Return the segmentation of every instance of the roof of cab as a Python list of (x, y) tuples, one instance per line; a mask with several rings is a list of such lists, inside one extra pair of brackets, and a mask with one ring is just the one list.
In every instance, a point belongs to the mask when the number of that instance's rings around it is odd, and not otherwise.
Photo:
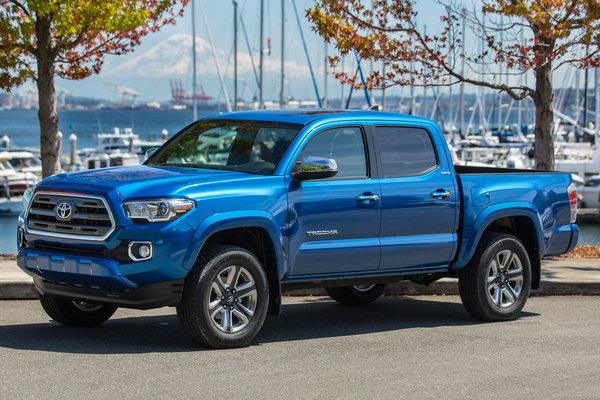
[(248, 111), (226, 112), (207, 116), (205, 119), (243, 120), (256, 121), (268, 121), (300, 124), (305, 125), (316, 120), (325, 121), (343, 121), (349, 119), (363, 118), (366, 119), (384, 119), (401, 118), (405, 120), (409, 119), (415, 122), (420, 121), (431, 121), (427, 119), (401, 114), (373, 111), (352, 110), (344, 109), (280, 109), (278, 110), (270, 110)]

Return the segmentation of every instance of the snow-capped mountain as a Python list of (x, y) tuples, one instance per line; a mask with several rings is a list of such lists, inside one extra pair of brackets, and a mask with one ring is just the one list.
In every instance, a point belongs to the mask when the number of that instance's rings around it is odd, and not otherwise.
[[(192, 70), (192, 35), (186, 34), (174, 34), (141, 54), (129, 56), (128, 60), (104, 73), (106, 77), (119, 76), (125, 76), (164, 77), (169, 78), (184, 77), (190, 75)], [(197, 68), (199, 74), (216, 74), (216, 70), (210, 47), (207, 41), (197, 36), (196, 41)], [(222, 50), (216, 48), (217, 58), (221, 66), (225, 66), (227, 62)]]

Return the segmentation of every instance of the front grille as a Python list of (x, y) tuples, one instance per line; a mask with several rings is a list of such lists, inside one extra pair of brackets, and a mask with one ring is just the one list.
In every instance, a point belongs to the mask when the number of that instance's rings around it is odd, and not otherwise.
[[(107, 237), (115, 227), (109, 210), (105, 202), (101, 197), (72, 195), (68, 194), (45, 192), (39, 192), (34, 195), (27, 217), (28, 232), (46, 235), (72, 237), (93, 240), (101, 240)], [(60, 219), (57, 205), (63, 205), (68, 204), (68, 218)]]

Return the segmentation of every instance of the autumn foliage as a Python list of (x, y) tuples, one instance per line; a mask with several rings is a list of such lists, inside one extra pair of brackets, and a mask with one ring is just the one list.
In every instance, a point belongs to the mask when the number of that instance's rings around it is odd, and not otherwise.
[(8, 90), (30, 79), (35, 81), (38, 88), (42, 162), (43, 175), (47, 176), (60, 171), (58, 123), (55, 104), (54, 75), (69, 79), (81, 79), (100, 72), (105, 54), (119, 55), (132, 51), (145, 35), (158, 30), (165, 25), (174, 23), (177, 16), (182, 14), (183, 8), (190, 0), (0, 0), (0, 88)]
[[(553, 169), (554, 164), (552, 131), (553, 127), (553, 96), (552, 73), (567, 63), (579, 68), (600, 66), (600, 2), (596, 0), (490, 0), (462, 4), (452, 0), (440, 0), (436, 2), (447, 11), (440, 17), (440, 24), (431, 35), (426, 34), (422, 26), (418, 26), (414, 0), (317, 0), (315, 5), (307, 11), (307, 17), (313, 24), (313, 29), (328, 42), (334, 43), (341, 56), (357, 52), (360, 58), (373, 60), (386, 64), (385, 74), (373, 72), (366, 83), (373, 87), (386, 87), (396, 85), (420, 85), (431, 86), (448, 85), (464, 82), (505, 92), (517, 101), (529, 96), (536, 104), (536, 163), (538, 168)], [(533, 71), (534, 85), (528, 86), (519, 76)], [(350, 83), (355, 81), (342, 70), (335, 75), (342, 81)], [(330, 57), (332, 67), (337, 67), (339, 57)], [(467, 46), (473, 42), (483, 42), (486, 46)], [(508, 79), (496, 79), (498, 75), (506, 75)], [(467, 66), (464, 73), (462, 67), (463, 60)]]
[[(63, 78), (82, 79), (94, 73), (99, 73), (103, 63), (103, 56), (107, 54), (119, 55), (132, 51), (145, 35), (158, 30), (162, 25), (174, 23), (177, 15), (183, 12), (182, 7), (176, 8), (177, 2), (173, 0), (135, 0), (32, 0), (26, 1), (0, 0), (0, 87), (6, 90), (27, 80), (36, 78), (36, 71), (33, 63), (36, 58), (41, 57), (40, 36), (47, 27), (49, 35), (49, 58), (54, 60), (56, 74)], [(184, 5), (190, 0), (182, 0), (180, 5)]]

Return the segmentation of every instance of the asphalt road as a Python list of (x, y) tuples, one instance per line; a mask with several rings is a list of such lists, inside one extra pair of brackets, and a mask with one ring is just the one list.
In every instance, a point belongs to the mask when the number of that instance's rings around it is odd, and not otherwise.
[(268, 318), (260, 334), (249, 347), (230, 350), (209, 350), (196, 348), (179, 326), (173, 309), (166, 308), (149, 311), (119, 310), (111, 320), (97, 328), (68, 328), (50, 322), (36, 301), (0, 301), (0, 398), (110, 399), (149, 398), (244, 399), (346, 398), (377, 399), (425, 398), (464, 399), (472, 398), (597, 399), (600, 391), (600, 297), (539, 297), (530, 299), (523, 314), (517, 321), (491, 324), (477, 323), (465, 312), (458, 297), (384, 297), (370, 306), (352, 307), (340, 306), (325, 298), (285, 298), (282, 316)]

